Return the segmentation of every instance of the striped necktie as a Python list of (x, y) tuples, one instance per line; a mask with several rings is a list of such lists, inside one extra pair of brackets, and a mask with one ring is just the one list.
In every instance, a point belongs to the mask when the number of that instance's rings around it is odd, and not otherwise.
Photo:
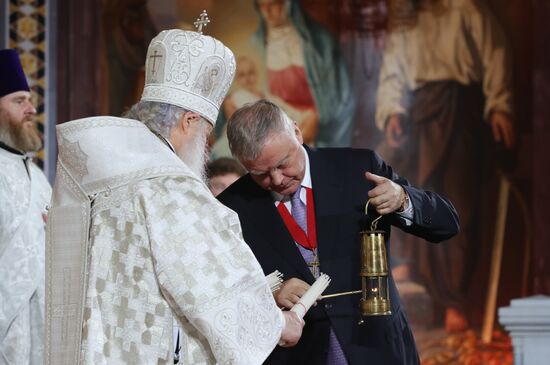
[[(307, 213), (306, 204), (300, 199), (300, 195), (302, 188), (301, 184), (296, 191), (291, 196), (291, 214), (296, 223), (302, 228), (307, 236)], [(347, 365), (347, 361), (344, 354), (341, 346), (332, 328), (331, 328), (329, 336), (329, 350), (327, 358), (327, 365)], [(312, 250), (308, 250), (297, 243), (297, 246), (306, 262), (310, 262), (315, 258)], [(316, 279), (319, 275), (319, 272), (317, 272)]]

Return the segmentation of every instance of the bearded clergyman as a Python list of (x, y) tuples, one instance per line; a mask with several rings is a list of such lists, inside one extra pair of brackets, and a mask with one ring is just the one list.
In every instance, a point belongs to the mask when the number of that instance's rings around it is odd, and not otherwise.
[(51, 188), (44, 174), (32, 160), (32, 155), (42, 147), (42, 140), (36, 124), (36, 110), (32, 103), (30, 89), (16, 50), (12, 49), (0, 50), (0, 275), (0, 364), (43, 364), (44, 295), (44, 253), (46, 208), (51, 196)]
[[(47, 364), (173, 364), (178, 361), (185, 364), (261, 364), (277, 345), (293, 346), (301, 336), (303, 321), (292, 312), (282, 312), (276, 305), (261, 267), (243, 240), (238, 215), (215, 200), (204, 182), (206, 140), (215, 123), (220, 106), (234, 77), (236, 62), (231, 51), (216, 39), (192, 31), (168, 30), (157, 35), (149, 45), (146, 62), (146, 81), (141, 101), (132, 107), (125, 117), (92, 117), (65, 123), (57, 127), (59, 150), (57, 172), (48, 223), (46, 257), (47, 292), (46, 341)], [(174, 324), (181, 329), (174, 332)]]

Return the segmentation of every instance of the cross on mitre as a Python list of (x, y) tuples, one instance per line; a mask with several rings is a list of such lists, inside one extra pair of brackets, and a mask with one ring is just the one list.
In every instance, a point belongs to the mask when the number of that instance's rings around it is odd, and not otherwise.
[(209, 20), (206, 10), (203, 10), (199, 17), (194, 23), (195, 27), (197, 28), (197, 32), (201, 34), (202, 34), (202, 28), (208, 26), (206, 25), (210, 22), (210, 18)]
[(152, 63), (151, 71), (152, 75), (154, 75), (157, 69), (157, 58), (160, 59), (164, 56), (157, 54), (158, 52), (155, 48), (154, 54), (149, 56), (149, 58), (153, 60), (153, 65)]

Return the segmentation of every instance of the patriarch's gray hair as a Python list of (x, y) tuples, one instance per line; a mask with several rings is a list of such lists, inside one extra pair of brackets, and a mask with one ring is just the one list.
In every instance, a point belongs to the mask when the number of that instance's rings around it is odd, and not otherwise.
[(171, 130), (176, 124), (180, 117), (187, 112), (187, 110), (178, 106), (160, 102), (150, 101), (140, 101), (131, 107), (131, 108), (123, 117), (141, 121), (150, 129), (158, 133), (167, 139), (169, 139)]

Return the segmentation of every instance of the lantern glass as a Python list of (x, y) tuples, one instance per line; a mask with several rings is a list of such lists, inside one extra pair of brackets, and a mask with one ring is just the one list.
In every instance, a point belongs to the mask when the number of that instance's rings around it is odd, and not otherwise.
[(365, 291), (366, 297), (363, 299), (384, 298), (389, 299), (388, 294), (388, 280), (387, 276), (374, 276), (365, 278), (366, 289)]

